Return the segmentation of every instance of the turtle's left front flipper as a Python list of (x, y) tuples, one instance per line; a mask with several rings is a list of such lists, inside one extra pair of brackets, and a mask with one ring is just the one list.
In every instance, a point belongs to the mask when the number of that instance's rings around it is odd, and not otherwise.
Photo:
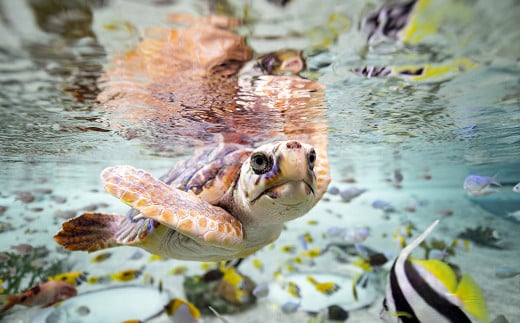
[(193, 239), (231, 249), (238, 249), (243, 241), (243, 232), (241, 223), (224, 209), (210, 204), (193, 194), (176, 189), (153, 177), (150, 173), (130, 166), (118, 165), (106, 169), (101, 173), (101, 178), (107, 191), (141, 213), (133, 219), (144, 218), (152, 219), (181, 233)]

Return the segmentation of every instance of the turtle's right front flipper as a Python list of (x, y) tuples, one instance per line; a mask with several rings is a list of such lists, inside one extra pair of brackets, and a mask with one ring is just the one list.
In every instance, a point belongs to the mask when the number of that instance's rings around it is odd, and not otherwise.
[(155, 178), (149, 173), (143, 170), (124, 165), (118, 165), (106, 169), (102, 172), (101, 176), (105, 189), (110, 193), (139, 212), (133, 219), (133, 221), (149, 219), (158, 222), (190, 238), (205, 244), (214, 245), (232, 250), (240, 248), (243, 241), (243, 232), (241, 223), (232, 215), (222, 208), (212, 205), (195, 195), (187, 192), (176, 189)]

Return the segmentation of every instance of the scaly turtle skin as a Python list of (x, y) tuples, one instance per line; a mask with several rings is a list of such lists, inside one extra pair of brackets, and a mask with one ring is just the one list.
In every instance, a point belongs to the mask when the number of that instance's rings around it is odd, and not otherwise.
[(211, 261), (226, 260), (247, 256), (279, 237), (285, 222), (300, 217), (309, 211), (323, 195), (330, 181), (327, 160), (316, 159), (319, 155), (312, 146), (294, 140), (270, 142), (255, 149), (225, 143), (216, 149), (204, 151), (181, 163), (159, 180), (147, 172), (130, 166), (116, 166), (105, 169), (100, 176), (107, 191), (134, 209), (127, 216), (104, 213), (85, 213), (64, 223), (61, 229), (54, 237), (57, 243), (70, 250), (92, 251), (123, 245), (136, 246), (161, 256), (188, 260)]

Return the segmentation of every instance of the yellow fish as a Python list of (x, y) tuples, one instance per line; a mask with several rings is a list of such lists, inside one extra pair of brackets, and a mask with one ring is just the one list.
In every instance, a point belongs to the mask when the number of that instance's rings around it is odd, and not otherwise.
[(70, 272), (58, 274), (54, 276), (50, 277), (49, 275), (48, 280), (51, 281), (59, 281), (68, 283), (74, 286), (79, 286), (82, 282), (86, 281), (87, 273), (82, 271), (76, 271), (74, 272)]
[(168, 271), (168, 274), (173, 275), (182, 275), (186, 273), (188, 269), (188, 267), (183, 265), (181, 265), (173, 268)]
[(127, 269), (129, 270), (125, 270), (115, 273), (109, 274), (109, 276), (112, 280), (120, 282), (127, 282), (135, 279), (141, 275), (142, 271), (137, 269)]
[(260, 259), (256, 258), (252, 261), (253, 266), (257, 269), (261, 271), (263, 271), (264, 267), (263, 264)]
[(321, 283), (317, 281), (312, 277), (311, 276), (307, 276), (307, 280), (312, 284), (313, 284), (316, 289), (316, 290), (325, 295), (329, 296), (331, 295), (340, 289), (340, 288), (341, 287), (333, 282), (321, 282)]
[(164, 257), (157, 255), (154, 254), (150, 255), (148, 262), (160, 261), (164, 261), (165, 259)]
[(91, 258), (90, 261), (92, 263), (99, 263), (104, 261), (108, 259), (112, 256), (112, 253), (110, 252), (103, 252)]
[(191, 303), (187, 301), (182, 299), (177, 298), (172, 300), (167, 304), (166, 304), (164, 308), (167, 315), (171, 318), (173, 322), (186, 323), (192, 323), (197, 322), (201, 316), (200, 310)]
[(86, 281), (89, 284), (95, 284), (100, 283), (102, 284), (107, 282), (110, 280), (106, 277), (102, 276), (89, 276)]
[(286, 253), (293, 253), (295, 250), (296, 249), (294, 245), (285, 245), (280, 248), (280, 251)]
[(287, 284), (287, 292), (293, 296), (296, 297), (301, 298), (300, 290), (299, 286), (295, 283), (291, 281), (290, 280)]
[(439, 260), (434, 259), (424, 260), (415, 259), (410, 256), (414, 248), (420, 245), (433, 230), (440, 220), (436, 220), (432, 225), (410, 244), (404, 248), (394, 262), (388, 277), (381, 318), (387, 322), (393, 322), (400, 317), (407, 317), (415, 322), (437, 322), (441, 316), (452, 322), (470, 322), (469, 314), (481, 322), (490, 322), (486, 303), (479, 287), (469, 274), (464, 274), (460, 280), (449, 265)]
[(237, 273), (234, 267), (224, 268), (226, 267), (221, 267), (221, 270), (224, 274), (222, 278), (224, 280), (234, 287), (238, 289), (244, 289), (245, 287), (245, 280), (243, 276)]

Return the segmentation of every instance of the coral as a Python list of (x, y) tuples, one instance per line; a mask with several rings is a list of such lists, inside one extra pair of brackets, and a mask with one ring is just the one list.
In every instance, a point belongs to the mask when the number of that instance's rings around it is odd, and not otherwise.
[[(209, 305), (221, 314), (230, 314), (239, 312), (248, 308), (255, 303), (256, 297), (251, 293), (256, 284), (247, 276), (241, 275), (245, 282), (243, 288), (238, 289), (223, 279), (224, 275), (219, 269), (207, 271), (203, 276), (196, 276), (186, 277), (183, 285), (187, 300), (194, 304), (204, 314), (212, 314), (208, 307)], [(242, 294), (246, 298), (236, 298)]]
[(498, 249), (504, 249), (504, 246), (499, 245), (498, 243), (500, 239), (499, 238), (496, 230), (490, 227), (484, 227), (479, 225), (475, 228), (467, 228), (462, 232), (457, 235), (461, 238), (467, 239), (472, 241), (479, 245), (491, 248)]
[(48, 263), (45, 259), (49, 252), (45, 246), (41, 247), (34, 247), (31, 251), (26, 253), (4, 252), (0, 252), (0, 281), (2, 281), (2, 293), (9, 295), (19, 293), (33, 286), (46, 281), (49, 276), (53, 276), (61, 272), (68, 271), (71, 267), (62, 260), (56, 260)]

